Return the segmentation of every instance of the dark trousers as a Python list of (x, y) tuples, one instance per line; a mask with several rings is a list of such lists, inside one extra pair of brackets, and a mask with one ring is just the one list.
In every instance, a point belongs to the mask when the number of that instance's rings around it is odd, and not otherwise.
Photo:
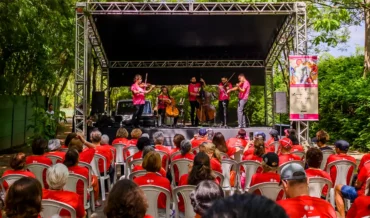
[[(219, 109), (219, 114), (220, 120), (222, 124), (226, 125), (226, 123), (224, 123), (224, 114), (226, 114), (226, 119), (227, 121), (228, 112), (228, 108), (229, 100), (222, 100), (224, 101), (219, 101), (219, 105), (218, 103)], [(224, 109), (224, 105), (225, 103), (225, 107)], [(225, 109), (226, 111), (223, 110)]]
[[(110, 181), (112, 185), (113, 184), (115, 173), (115, 169), (114, 167), (110, 165), (108, 170), (107, 173), (110, 177)], [(104, 173), (100, 173), (101, 176), (104, 176)], [(106, 185), (106, 190), (108, 190), (107, 188), (109, 187)], [(100, 186), (100, 183), (99, 184)]]
[(144, 106), (144, 104), (140, 104), (142, 105), (135, 105), (135, 107), (136, 109), (134, 114), (132, 118), (133, 122), (134, 127), (135, 126), (138, 126), (140, 124), (140, 120), (143, 112)]
[(198, 118), (195, 113), (195, 109), (198, 108), (199, 108), (199, 102), (195, 101), (189, 101), (190, 103), (191, 109), (190, 113), (191, 123), (194, 127), (194, 125), (197, 126), (199, 125), (199, 122)]
[[(164, 125), (165, 123), (166, 109), (158, 109), (158, 115), (161, 116), (161, 125)], [(177, 123), (178, 117), (174, 117), (174, 121), (173, 125), (176, 125)]]

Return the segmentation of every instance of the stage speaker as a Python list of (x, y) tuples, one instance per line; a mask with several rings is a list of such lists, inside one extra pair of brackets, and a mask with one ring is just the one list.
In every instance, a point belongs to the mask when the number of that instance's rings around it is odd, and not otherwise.
[(274, 112), (280, 114), (284, 114), (288, 112), (287, 107), (287, 99), (286, 92), (274, 92)]
[(91, 103), (92, 110), (92, 114), (97, 113), (104, 113), (104, 101), (105, 101), (104, 97), (104, 92), (93, 92), (92, 95), (92, 105)]

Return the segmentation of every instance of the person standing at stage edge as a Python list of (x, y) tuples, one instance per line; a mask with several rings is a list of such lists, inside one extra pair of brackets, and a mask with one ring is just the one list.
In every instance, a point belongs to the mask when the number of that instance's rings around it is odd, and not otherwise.
[(227, 92), (227, 90), (232, 89), (232, 85), (225, 76), (221, 78), (221, 82), (219, 85), (219, 115), (221, 122), (221, 126), (228, 125), (225, 123), (225, 119), (224, 115), (226, 115), (226, 122), (227, 122), (228, 109), (229, 99), (229, 95)]
[(139, 125), (139, 124), (143, 111), (145, 103), (145, 94), (151, 92), (154, 87), (155, 86), (151, 86), (147, 91), (145, 85), (147, 84), (142, 84), (142, 76), (138, 74), (134, 76), (134, 82), (131, 87), (131, 90), (133, 94), (133, 105), (134, 105), (136, 109), (134, 114), (132, 118), (132, 124), (137, 128), (141, 127)]
[(246, 122), (245, 117), (244, 108), (248, 100), (250, 89), (250, 85), (249, 81), (245, 78), (244, 74), (240, 73), (238, 76), (239, 83), (236, 84), (236, 87), (233, 88), (228, 90), (227, 93), (229, 93), (232, 91), (239, 91), (238, 99), (239, 99), (237, 111), (238, 121), (238, 127), (241, 128), (245, 128), (246, 126)]
[(189, 101), (190, 103), (191, 109), (190, 113), (191, 121), (192, 126), (198, 126), (199, 122), (197, 115), (196, 117), (195, 109), (200, 107), (198, 106), (200, 106), (198, 100), (197, 102), (197, 97), (201, 95), (200, 94), (201, 88), (204, 88), (206, 84), (205, 83), (205, 82), (201, 77), (200, 82), (202, 83), (200, 83), (196, 81), (196, 77), (192, 77), (188, 86)]

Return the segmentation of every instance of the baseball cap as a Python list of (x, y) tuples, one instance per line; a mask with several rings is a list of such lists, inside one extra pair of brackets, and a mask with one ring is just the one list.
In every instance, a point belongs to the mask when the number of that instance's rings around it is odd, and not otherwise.
[(284, 139), (280, 139), (279, 142), (280, 143), (282, 147), (287, 148), (292, 146), (293, 145), (292, 141), (288, 138), (282, 138)]
[(262, 136), (263, 140), (267, 139), (266, 138), (266, 136), (264, 132), (256, 132), (255, 135), (256, 137), (261, 136)]
[(299, 164), (297, 163), (290, 163), (283, 167), (280, 174), (281, 181), (284, 180), (298, 180), (307, 178), (304, 168)]
[(271, 129), (269, 133), (270, 135), (274, 136), (274, 137), (279, 135), (279, 132), (277, 130), (273, 129)]
[(246, 136), (246, 131), (244, 129), (240, 129), (238, 132), (238, 135), (244, 137)]
[(348, 151), (350, 146), (348, 142), (344, 140), (339, 140), (335, 142), (335, 147), (342, 151)]
[(207, 130), (204, 128), (200, 128), (198, 133), (200, 134), (198, 135), (205, 136), (207, 134)]
[(269, 152), (265, 154), (262, 157), (262, 159), (268, 166), (273, 167), (278, 167), (279, 163), (279, 158), (277, 154), (273, 152)]

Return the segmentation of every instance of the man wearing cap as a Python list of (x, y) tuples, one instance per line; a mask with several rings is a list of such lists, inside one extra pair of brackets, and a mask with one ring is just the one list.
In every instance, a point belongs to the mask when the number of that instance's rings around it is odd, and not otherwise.
[(266, 151), (269, 152), (275, 152), (275, 143), (279, 141), (278, 135), (279, 135), (278, 131), (274, 129), (271, 129), (269, 133), (270, 135), (270, 139), (267, 141), (266, 146)]
[(279, 166), (280, 166), (290, 161), (294, 161), (296, 160), (300, 161), (301, 159), (300, 157), (291, 153), (292, 145), (293, 144), (291, 140), (288, 138), (284, 138), (279, 141), (279, 142), (281, 146), (281, 152), (279, 155)]
[(247, 139), (248, 139), (246, 135), (246, 131), (244, 129), (240, 129), (236, 137), (230, 138), (226, 141), (227, 147), (232, 147), (241, 146), (245, 147), (247, 145), (248, 141)]
[(257, 173), (253, 175), (251, 181), (250, 186), (256, 185), (265, 182), (280, 182), (280, 176), (277, 172), (278, 167), (279, 163), (279, 159), (277, 154), (272, 152), (271, 152), (264, 154), (262, 157), (262, 169), (263, 169), (262, 173)]
[(305, 172), (303, 167), (296, 163), (292, 163), (283, 167), (280, 178), (281, 178), (281, 184), (286, 195), (287, 199), (278, 201), (277, 202), (280, 206), (284, 208), (287, 214), (290, 218), (313, 217), (317, 217), (336, 218), (337, 216), (335, 211), (331, 204), (324, 200), (316, 197), (309, 196), (308, 180)]
[(200, 128), (198, 132), (198, 135), (195, 135), (193, 139), (191, 140), (192, 148), (198, 147), (198, 146), (204, 142), (206, 142), (206, 141), (210, 142), (212, 141), (208, 140), (208, 134), (206, 129), (204, 128)]

